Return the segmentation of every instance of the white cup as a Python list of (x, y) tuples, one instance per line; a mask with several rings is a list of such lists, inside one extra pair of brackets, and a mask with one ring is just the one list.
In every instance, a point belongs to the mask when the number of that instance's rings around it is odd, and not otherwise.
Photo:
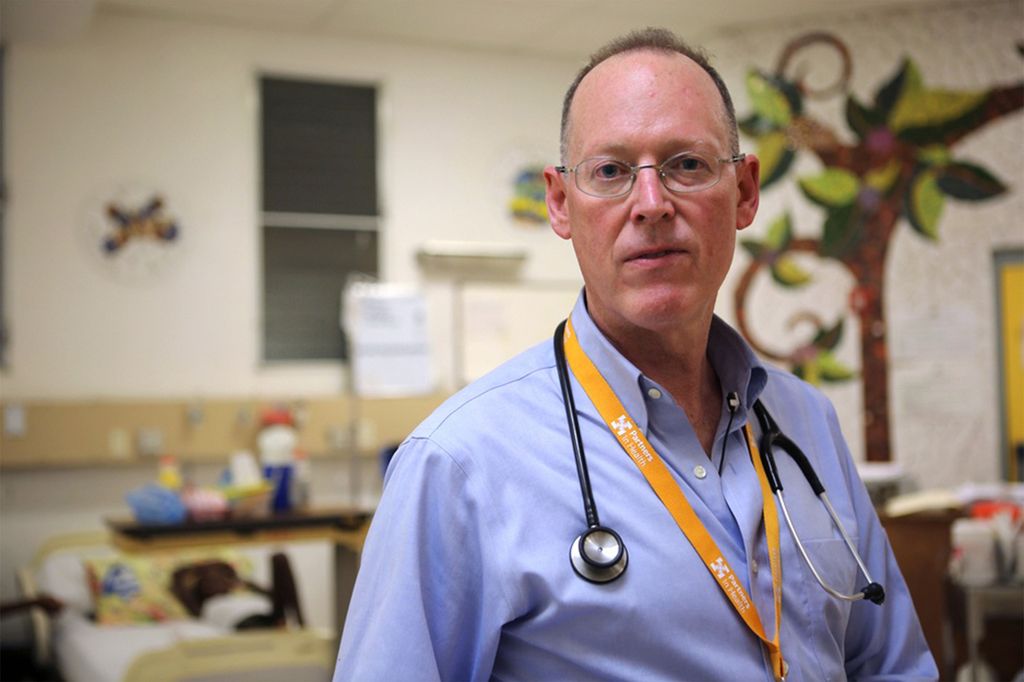
[(996, 534), (992, 523), (986, 519), (956, 519), (953, 524), (951, 532), (953, 556), (950, 568), (951, 575), (963, 584), (972, 585), (988, 585), (996, 582), (999, 574), (998, 569), (996, 547)]

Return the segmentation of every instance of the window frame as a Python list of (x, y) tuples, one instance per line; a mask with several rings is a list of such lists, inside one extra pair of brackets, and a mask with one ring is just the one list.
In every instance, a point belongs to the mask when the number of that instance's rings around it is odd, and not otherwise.
[[(350, 358), (346, 347), (338, 357), (282, 358), (268, 358), (266, 279), (266, 228), (284, 229), (297, 228), (373, 232), (377, 235), (376, 273), (348, 273), (364, 279), (368, 274), (371, 279), (381, 280), (384, 260), (384, 162), (382, 138), (385, 89), (381, 79), (343, 77), (306, 72), (286, 71), (269, 68), (259, 68), (253, 74), (255, 136), (255, 197), (257, 244), (256, 255), (257, 309), (258, 365), (265, 368), (323, 366), (327, 367), (348, 366)], [(311, 84), (371, 89), (374, 94), (374, 138), (376, 205), (376, 215), (292, 212), (264, 210), (263, 83), (265, 79), (285, 80)], [(334, 322), (340, 329), (342, 291), (339, 291)]]

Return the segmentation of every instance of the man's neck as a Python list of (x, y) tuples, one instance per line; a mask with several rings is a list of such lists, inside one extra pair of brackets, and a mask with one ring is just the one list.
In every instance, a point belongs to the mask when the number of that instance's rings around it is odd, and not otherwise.
[(722, 393), (719, 380), (707, 357), (707, 349), (711, 319), (666, 330), (655, 331), (637, 328), (618, 329), (592, 316), (596, 325), (624, 357), (631, 361), (643, 374), (666, 389), (685, 412), (705, 452), (710, 454), (721, 413)]

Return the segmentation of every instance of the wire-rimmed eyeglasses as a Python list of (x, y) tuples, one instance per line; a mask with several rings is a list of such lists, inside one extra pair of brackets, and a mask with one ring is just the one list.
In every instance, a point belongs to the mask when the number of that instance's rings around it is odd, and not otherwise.
[(573, 173), (577, 189), (589, 195), (601, 198), (614, 198), (628, 194), (634, 185), (638, 171), (649, 168), (656, 171), (664, 187), (671, 192), (679, 194), (697, 192), (710, 188), (720, 181), (723, 164), (732, 164), (742, 161), (746, 154), (737, 154), (727, 158), (718, 158), (711, 150), (696, 148), (676, 154), (659, 164), (634, 165), (608, 157), (597, 157), (585, 159), (574, 167), (558, 166), (554, 169), (561, 173)]

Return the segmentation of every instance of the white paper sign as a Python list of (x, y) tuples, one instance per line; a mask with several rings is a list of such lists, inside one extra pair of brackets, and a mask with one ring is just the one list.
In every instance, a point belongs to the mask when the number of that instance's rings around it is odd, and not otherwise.
[(435, 389), (427, 326), (427, 309), (425, 297), (412, 286), (372, 283), (354, 283), (345, 289), (342, 325), (349, 339), (351, 364), (356, 395), (368, 397), (394, 397), (430, 393)]

